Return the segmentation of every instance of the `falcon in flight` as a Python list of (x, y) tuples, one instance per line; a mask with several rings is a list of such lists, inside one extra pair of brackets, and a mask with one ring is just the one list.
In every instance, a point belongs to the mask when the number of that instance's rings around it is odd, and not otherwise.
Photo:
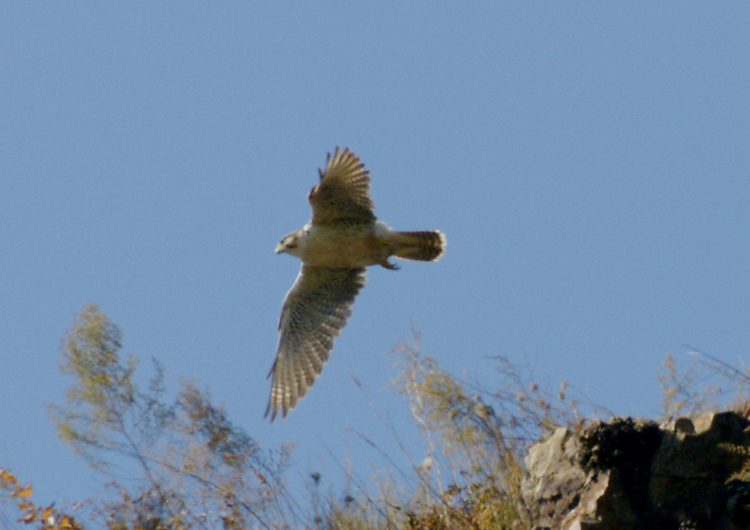
[(360, 159), (347, 148), (343, 151), (337, 147), (333, 157), (329, 154), (325, 171), (319, 169), (320, 183), (307, 195), (312, 209), (312, 220), (301, 229), (284, 236), (276, 248), (276, 253), (290, 253), (302, 261), (301, 271), (283, 303), (279, 325), (280, 335), (276, 357), (268, 377), (272, 380), (272, 389), (265, 416), (271, 415), (272, 422), (280, 411), (285, 418), (321, 372), (337, 337), (345, 325), (355, 298), (365, 282), (365, 267), (372, 265), (380, 265), (390, 270), (397, 270), (397, 266), (388, 261), (390, 256), (419, 261), (435, 261), (444, 254), (447, 238), (439, 231), (401, 232), (391, 229), (374, 215), (374, 206), (369, 194), (370, 178)]

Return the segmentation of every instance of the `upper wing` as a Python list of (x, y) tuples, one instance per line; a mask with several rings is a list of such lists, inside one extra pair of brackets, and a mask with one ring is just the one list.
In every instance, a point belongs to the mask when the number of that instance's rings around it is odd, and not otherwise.
[(329, 153), (325, 172), (319, 170), (321, 180), (319, 184), (313, 188), (308, 198), (313, 210), (312, 224), (324, 224), (342, 220), (350, 220), (367, 222), (375, 220), (374, 206), (369, 194), (370, 181), (368, 172), (358, 157), (347, 149), (342, 152), (338, 146), (332, 158)]
[(265, 416), (270, 413), (272, 422), (280, 410), (284, 418), (295, 406), (298, 400), (303, 397), (327, 361), (335, 339), (346, 324), (346, 320), (351, 314), (350, 307), (365, 282), (365, 269), (335, 269), (303, 265), (295, 283), (287, 295), (283, 305), (279, 326), (280, 336), (277, 355), (269, 375), (272, 380), (272, 390)]

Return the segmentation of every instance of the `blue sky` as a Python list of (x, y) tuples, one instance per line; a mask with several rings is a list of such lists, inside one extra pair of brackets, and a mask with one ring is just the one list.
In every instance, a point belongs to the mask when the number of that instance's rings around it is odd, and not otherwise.
[[(387, 352), (415, 326), (426, 352), (453, 374), (494, 385), (492, 354), (531, 364), (539, 380), (555, 386), (564, 379), (616, 414), (657, 415), (661, 393), (654, 374), (667, 351), (685, 359), (688, 344), (742, 367), (750, 347), (750, 33), (750, 7), (742, 3), (627, 2), (409, 3), (179, 3), (23, 2), (0, 6), (0, 368), (0, 464), (36, 486), (36, 501), (79, 500), (97, 491), (98, 483), (55, 436), (44, 405), (61, 400), (69, 382), (57, 371), (60, 344), (74, 314), (93, 301), (124, 331), (124, 353), (139, 356), (145, 377), (151, 356), (162, 361), (167, 377), (199, 378), (234, 421), (269, 449), (296, 440), (295, 473), (337, 474), (331, 455), (352, 455), (365, 475), (372, 455), (350, 430), (369, 435), (398, 461), (406, 463), (352, 379), (358, 378), (375, 406), (391, 417), (417, 459), (422, 448), (400, 397), (384, 390), (397, 371)], [(280, 237), (309, 221), (308, 193), (327, 154), (338, 145), (352, 147), (371, 172), (376, 214), (396, 229), (443, 229), (449, 240), (448, 252), (438, 264), (404, 262), (399, 272), (374, 268), (322, 376), (286, 421), (264, 422), (280, 304), (298, 273), (298, 260), (272, 252)]]

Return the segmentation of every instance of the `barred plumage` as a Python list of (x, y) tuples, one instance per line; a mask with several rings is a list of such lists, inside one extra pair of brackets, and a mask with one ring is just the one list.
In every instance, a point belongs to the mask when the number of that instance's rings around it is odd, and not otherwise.
[(395, 232), (394, 238), (398, 241), (399, 247), (395, 250), (394, 255), (399, 258), (422, 261), (435, 261), (441, 258), (445, 251), (447, 244), (446, 238), (442, 232), (438, 231), (421, 231), (417, 232)]
[(398, 268), (387, 260), (391, 256), (418, 261), (435, 261), (443, 255), (446, 247), (446, 236), (438, 231), (406, 232), (394, 231), (374, 216), (374, 206), (369, 194), (369, 173), (359, 159), (348, 148), (343, 151), (337, 147), (332, 157), (329, 153), (326, 170), (320, 170), (320, 183), (312, 189), (308, 197), (312, 210), (312, 220), (302, 229), (285, 236), (276, 248), (277, 253), (284, 252), (300, 257), (303, 265), (295, 283), (285, 298), (279, 324), (279, 341), (277, 354), (269, 375), (272, 380), (271, 394), (266, 411), (273, 421), (279, 412), (285, 418), (312, 385), (327, 361), (335, 339), (345, 326), (356, 296), (365, 283), (365, 267), (378, 264), (392, 270)]

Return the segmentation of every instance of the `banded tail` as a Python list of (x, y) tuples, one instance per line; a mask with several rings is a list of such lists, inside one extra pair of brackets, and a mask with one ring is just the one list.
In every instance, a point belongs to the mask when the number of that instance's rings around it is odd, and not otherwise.
[(394, 244), (394, 256), (405, 259), (423, 261), (436, 261), (443, 255), (447, 246), (447, 241), (446, 237), (442, 232), (437, 231), (398, 232), (392, 231), (389, 238)]

